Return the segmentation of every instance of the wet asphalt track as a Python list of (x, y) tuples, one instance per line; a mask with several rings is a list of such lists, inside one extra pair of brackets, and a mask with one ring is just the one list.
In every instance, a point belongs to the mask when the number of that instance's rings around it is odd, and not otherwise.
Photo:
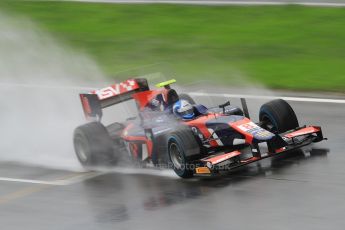
[[(32, 229), (39, 230), (60, 229), (117, 229), (226, 229), (343, 229), (345, 225), (345, 154), (344, 150), (345, 140), (345, 104), (291, 102), (299, 117), (302, 124), (320, 124), (323, 128), (324, 134), (329, 140), (312, 146), (311, 153), (296, 152), (266, 160), (249, 166), (223, 178), (182, 180), (176, 177), (170, 172), (163, 172), (162, 176), (142, 174), (96, 173), (88, 173), (84, 174), (25, 166), (4, 162), (0, 163), (0, 178), (20, 178), (24, 181), (8, 181), (0, 180), (0, 216), (1, 230)], [(262, 101), (248, 101), (252, 117), (257, 117), (257, 110)], [(224, 102), (219, 98), (214, 98), (214, 102)], [(55, 184), (44, 184), (55, 180)]]

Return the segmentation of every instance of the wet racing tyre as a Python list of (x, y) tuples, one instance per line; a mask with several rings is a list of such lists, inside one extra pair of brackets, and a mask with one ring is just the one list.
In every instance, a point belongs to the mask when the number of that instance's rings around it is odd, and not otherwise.
[(199, 144), (196, 140), (191, 130), (187, 129), (181, 129), (175, 131), (169, 135), (168, 140), (168, 144), (167, 148), (169, 160), (173, 169), (177, 175), (183, 178), (189, 178), (193, 177), (194, 171), (195, 170), (194, 165), (189, 163), (192, 160), (196, 158), (200, 155), (200, 148)]
[(280, 99), (276, 99), (266, 103), (261, 106), (259, 113), (259, 119), (262, 127), (267, 130), (273, 133), (283, 133), (289, 130), (295, 129), (295, 128), (299, 127), (298, 119), (294, 111), (290, 105), (284, 100)]
[(73, 138), (75, 152), (80, 163), (84, 166), (96, 166), (113, 164), (116, 160), (114, 152), (113, 141), (110, 136), (106, 128), (99, 122), (92, 122), (80, 126), (75, 129), (74, 134), (74, 140)]

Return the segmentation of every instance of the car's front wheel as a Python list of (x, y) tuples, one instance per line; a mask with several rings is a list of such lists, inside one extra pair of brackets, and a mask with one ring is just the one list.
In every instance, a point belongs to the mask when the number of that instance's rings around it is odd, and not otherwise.
[(284, 100), (280, 99), (276, 99), (262, 105), (259, 112), (259, 119), (262, 127), (269, 131), (273, 133), (283, 133), (289, 130), (295, 129), (295, 128), (299, 127), (298, 119), (294, 111), (290, 105)]
[(195, 170), (194, 165), (190, 163), (193, 159), (197, 158), (200, 154), (200, 147), (193, 134), (189, 129), (181, 129), (183, 130), (178, 130), (169, 135), (168, 142), (168, 149), (167, 147), (169, 159), (173, 169), (177, 175), (183, 178), (188, 178), (193, 177), (194, 171)]

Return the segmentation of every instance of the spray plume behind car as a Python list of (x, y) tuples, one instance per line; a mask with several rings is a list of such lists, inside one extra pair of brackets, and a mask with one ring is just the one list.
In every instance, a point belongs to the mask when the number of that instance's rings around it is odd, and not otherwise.
[(62, 169), (81, 170), (79, 163), (70, 155), (73, 151), (70, 140), (73, 127), (81, 121), (79, 114), (79, 101), (73, 96), (83, 88), (74, 86), (97, 84), (96, 81), (104, 81), (103, 74), (92, 60), (83, 54), (78, 53), (62, 45), (27, 19), (6, 14), (0, 12), (0, 89), (1, 93), (0, 102), (1, 109), (0, 122), (1, 131), (0, 136), (0, 161), (10, 161), (25, 164), (30, 164), (53, 168)]

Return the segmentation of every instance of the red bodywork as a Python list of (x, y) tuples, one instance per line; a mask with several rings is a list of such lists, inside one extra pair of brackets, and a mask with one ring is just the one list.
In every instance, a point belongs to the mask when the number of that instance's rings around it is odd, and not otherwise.
[(198, 128), (204, 137), (206, 139), (210, 139), (209, 144), (213, 147), (217, 147), (218, 145), (218, 143), (212, 138), (211, 133), (206, 126), (206, 122), (210, 119), (214, 119), (216, 115), (217, 116), (221, 116), (219, 114), (213, 113), (211, 114), (210, 112), (210, 114), (202, 116), (190, 121), (186, 121), (185, 123), (189, 126), (193, 127), (193, 126)]
[(139, 86), (135, 79), (130, 79), (120, 83), (114, 83), (113, 85), (97, 90), (95, 90), (90, 93), (95, 94), (98, 96), (99, 100), (103, 100), (120, 95), (137, 89), (139, 88)]
[(308, 126), (310, 127), (306, 127), (290, 133), (283, 135), (288, 138), (293, 138), (299, 136), (305, 135), (313, 133), (316, 133), (321, 131), (321, 128), (320, 127), (312, 126)]
[(213, 165), (225, 161), (229, 159), (240, 155), (242, 153), (238, 151), (233, 151), (231, 152), (222, 154), (222, 155), (211, 156), (203, 159), (201, 159), (201, 161), (208, 162), (212, 163)]

